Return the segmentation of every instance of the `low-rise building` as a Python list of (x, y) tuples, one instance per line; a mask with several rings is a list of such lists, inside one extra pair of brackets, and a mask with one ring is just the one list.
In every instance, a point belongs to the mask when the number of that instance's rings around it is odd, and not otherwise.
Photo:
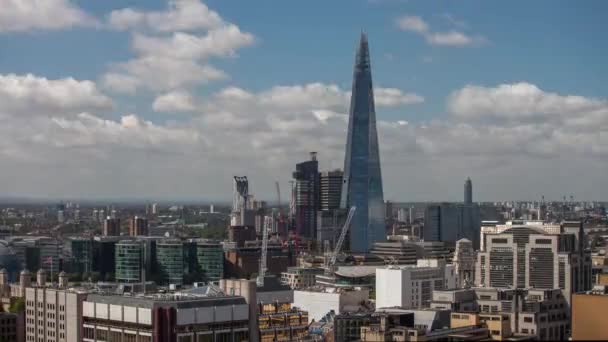
[(606, 315), (606, 309), (608, 306), (608, 286), (604, 285), (594, 286), (594, 290), (587, 293), (574, 294), (572, 298), (572, 340), (608, 340), (608, 315)]
[(298, 290), (294, 290), (294, 306), (298, 307), (308, 312), (309, 322), (313, 320), (318, 321), (328, 313), (333, 310), (337, 314), (348, 312), (358, 311), (362, 307), (362, 303), (366, 303), (369, 299), (369, 289), (363, 288), (346, 288), (324, 287), (317, 286), (306, 289)]
[(315, 285), (315, 276), (323, 273), (325, 271), (321, 268), (303, 267), (289, 267), (286, 272), (281, 272), (281, 283), (288, 285), (292, 289), (300, 289), (309, 287)]
[(131, 341), (150, 342), (157, 341), (180, 342), (217, 341), (249, 341), (249, 308), (243, 297), (226, 295), (216, 292), (212, 295), (197, 295), (176, 292), (168, 294), (155, 294), (135, 296), (92, 294), (82, 303), (83, 319), (83, 337), (81, 341), (87, 342), (116, 341)]
[(393, 307), (398, 307), (408, 309), (429, 307), (434, 290), (450, 289), (455, 288), (458, 282), (458, 278), (453, 265), (446, 264), (445, 261), (436, 259), (421, 259), (416, 266), (411, 265), (401, 266), (391, 266), (376, 269), (376, 308)]

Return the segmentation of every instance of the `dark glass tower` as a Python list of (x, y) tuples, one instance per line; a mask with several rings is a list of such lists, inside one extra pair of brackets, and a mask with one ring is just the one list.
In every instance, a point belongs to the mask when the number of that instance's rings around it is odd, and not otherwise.
[(470, 178), (467, 178), (466, 182), (465, 180), (464, 191), (464, 204), (468, 206), (472, 205), (472, 182)]
[(367, 252), (371, 249), (373, 242), (386, 240), (384, 216), (384, 205), (377, 130), (368, 42), (366, 34), (362, 32), (355, 62), (349, 117), (348, 133), (345, 158), (344, 175), (341, 203), (342, 208), (356, 207), (350, 232), (350, 248), (352, 252)]
[(311, 152), (311, 159), (307, 161), (296, 164), (296, 171), (292, 174), (295, 181), (295, 225), (296, 231), (300, 237), (311, 239), (315, 239), (317, 216), (317, 212), (319, 209), (319, 177), (318, 162), (316, 158), (316, 152)]

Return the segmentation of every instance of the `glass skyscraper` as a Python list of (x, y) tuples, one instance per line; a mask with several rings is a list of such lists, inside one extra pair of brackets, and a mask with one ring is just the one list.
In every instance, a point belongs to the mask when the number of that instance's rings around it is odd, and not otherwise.
[(368, 43), (366, 34), (362, 33), (355, 61), (349, 118), (348, 133), (346, 149), (341, 207), (346, 208), (357, 206), (350, 231), (350, 248), (352, 252), (367, 252), (371, 249), (373, 242), (386, 240), (384, 212), (383, 190), (381, 172), (372, 81), (370, 60)]

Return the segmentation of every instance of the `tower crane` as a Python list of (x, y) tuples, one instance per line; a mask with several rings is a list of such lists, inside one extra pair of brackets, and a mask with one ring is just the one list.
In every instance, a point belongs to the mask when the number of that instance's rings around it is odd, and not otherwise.
[(352, 206), (350, 209), (344, 225), (341, 230), (341, 233), (337, 242), (334, 248), (334, 250), (327, 262), (326, 268), (327, 272), (332, 272), (336, 263), (337, 257), (340, 252), (353, 217), (356, 210), (356, 206)]
[(267, 254), (268, 236), (271, 224), (272, 224), (272, 218), (269, 216), (265, 216), (263, 228), (262, 239), (262, 244), (260, 260), (258, 277), (256, 282), (259, 287), (264, 287), (264, 281), (265, 273), (267, 269)]

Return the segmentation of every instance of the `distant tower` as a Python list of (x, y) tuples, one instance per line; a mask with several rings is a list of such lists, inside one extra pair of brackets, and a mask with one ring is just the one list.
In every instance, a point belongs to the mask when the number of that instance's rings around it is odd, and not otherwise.
[(464, 204), (469, 206), (472, 205), (473, 202), (472, 197), (472, 182), (470, 178), (467, 178), (464, 185)]
[(347, 209), (355, 205), (356, 209), (350, 231), (350, 248), (352, 252), (368, 252), (374, 242), (386, 240), (386, 231), (383, 192), (378, 139), (377, 131), (369, 48), (366, 34), (362, 32), (354, 66), (346, 149), (341, 207)]

